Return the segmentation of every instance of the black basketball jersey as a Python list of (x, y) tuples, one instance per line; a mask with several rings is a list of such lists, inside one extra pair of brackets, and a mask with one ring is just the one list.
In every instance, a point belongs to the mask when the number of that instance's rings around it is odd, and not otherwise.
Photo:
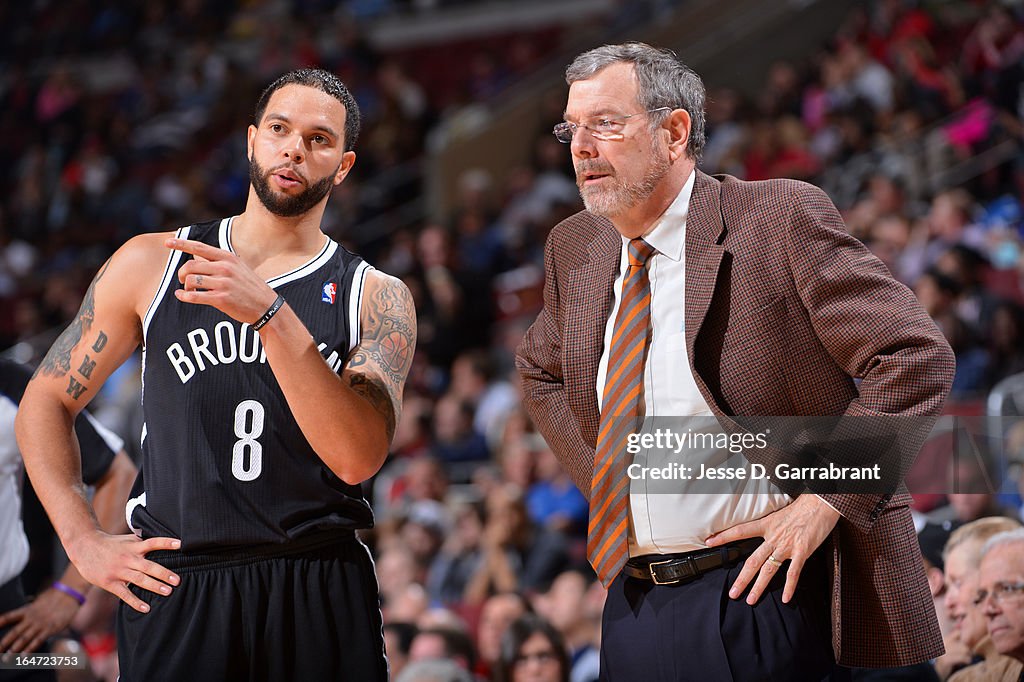
[[(172, 250), (158, 290), (143, 320), (143, 401), (142, 464), (126, 513), (131, 528), (143, 537), (166, 536), (180, 538), (184, 550), (206, 550), (282, 542), (329, 528), (366, 528), (372, 526), (372, 512), (359, 487), (344, 483), (320, 460), (298, 427), (265, 355), (257, 332), (210, 306), (180, 302), (173, 291), (182, 288), (176, 273), (193, 256)], [(368, 264), (327, 238), (321, 252), (303, 266), (268, 281), (305, 324), (329, 366), (340, 374), (348, 356), (358, 342), (360, 300)], [(179, 229), (177, 236), (231, 250), (231, 218)]]

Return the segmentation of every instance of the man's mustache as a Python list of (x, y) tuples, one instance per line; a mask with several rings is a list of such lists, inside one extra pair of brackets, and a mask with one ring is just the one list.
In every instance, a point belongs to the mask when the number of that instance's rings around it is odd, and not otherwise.
[(582, 162), (576, 168), (576, 178), (577, 184), (581, 185), (586, 179), (588, 175), (600, 175), (615, 176), (614, 168), (609, 165), (595, 162)]

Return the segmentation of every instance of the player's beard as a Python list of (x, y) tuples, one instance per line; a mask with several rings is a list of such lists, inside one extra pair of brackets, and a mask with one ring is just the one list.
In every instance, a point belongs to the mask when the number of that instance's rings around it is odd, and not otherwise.
[[(613, 168), (608, 164), (582, 162), (577, 169), (577, 185), (586, 209), (593, 214), (605, 217), (612, 217), (638, 205), (648, 199), (671, 168), (670, 160), (652, 143), (651, 162), (647, 167), (643, 178), (636, 182), (623, 182), (617, 177)], [(584, 183), (586, 172), (608, 173), (608, 179), (596, 186), (586, 187)]]
[(333, 181), (338, 169), (332, 173), (311, 184), (307, 184), (304, 190), (296, 195), (292, 196), (277, 192), (270, 186), (269, 178), (277, 169), (266, 172), (253, 157), (250, 161), (250, 182), (262, 204), (272, 213), (281, 217), (296, 217), (307, 212), (321, 201), (333, 189)]

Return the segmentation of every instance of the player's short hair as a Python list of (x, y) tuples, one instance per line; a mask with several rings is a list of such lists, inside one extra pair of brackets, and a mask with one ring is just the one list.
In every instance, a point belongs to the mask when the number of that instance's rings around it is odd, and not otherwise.
[[(686, 109), (691, 119), (691, 128), (686, 150), (688, 156), (695, 161), (700, 161), (706, 141), (705, 130), (705, 88), (700, 76), (679, 60), (675, 52), (669, 49), (656, 47), (640, 42), (627, 42), (621, 44), (601, 46), (580, 54), (566, 69), (566, 82), (570, 85), (579, 80), (587, 80), (614, 63), (629, 63), (633, 65), (638, 87), (637, 101), (645, 111), (666, 107)], [(662, 124), (667, 116), (666, 112), (649, 117), (652, 129)]]
[(281, 76), (266, 87), (258, 98), (255, 109), (254, 125), (259, 126), (269, 101), (274, 92), (287, 85), (295, 84), (315, 88), (335, 98), (344, 106), (346, 113), (344, 136), (344, 151), (353, 151), (360, 132), (361, 118), (357, 103), (343, 81), (334, 74), (321, 69), (304, 68), (291, 71)]

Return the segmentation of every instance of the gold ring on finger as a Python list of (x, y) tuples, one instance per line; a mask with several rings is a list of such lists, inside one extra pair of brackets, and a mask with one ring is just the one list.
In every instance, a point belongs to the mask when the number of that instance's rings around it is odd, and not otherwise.
[(777, 568), (781, 567), (782, 563), (782, 562), (776, 559), (773, 554), (768, 557), (768, 561)]

